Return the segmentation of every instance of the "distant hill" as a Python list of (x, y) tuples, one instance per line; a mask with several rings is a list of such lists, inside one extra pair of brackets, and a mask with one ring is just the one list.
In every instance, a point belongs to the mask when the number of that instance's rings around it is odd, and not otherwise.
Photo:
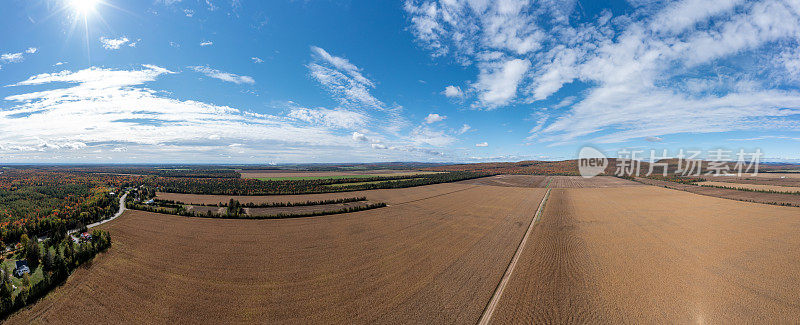
[[(423, 170), (438, 171), (466, 171), (485, 172), (495, 174), (529, 174), (552, 175), (579, 175), (577, 159), (557, 161), (532, 161), (459, 164), (446, 165), (429, 167)], [(800, 165), (784, 163), (778, 164), (760, 164), (758, 172), (783, 172), (800, 171)], [(663, 174), (663, 164), (667, 164), (667, 174), (674, 174), (680, 165), (677, 158), (658, 160), (653, 167), (653, 174)], [(684, 169), (688, 168), (690, 163), (696, 168), (697, 165), (701, 166), (703, 172), (709, 171), (709, 161), (697, 160), (689, 161), (685, 159), (680, 167)], [(608, 164), (605, 171), (605, 175), (614, 175), (617, 169), (618, 162), (617, 158), (609, 158)], [(648, 162), (640, 161), (641, 176), (649, 171), (650, 166)], [(733, 172), (735, 166), (735, 162), (730, 162), (722, 164)]]

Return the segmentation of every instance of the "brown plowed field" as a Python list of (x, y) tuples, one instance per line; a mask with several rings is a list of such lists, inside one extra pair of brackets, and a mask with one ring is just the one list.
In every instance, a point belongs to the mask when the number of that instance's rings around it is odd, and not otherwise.
[(775, 193), (755, 192), (724, 188), (705, 187), (694, 185), (677, 183), (673, 182), (643, 178), (637, 178), (637, 180), (645, 184), (676, 189), (693, 193), (698, 194), (730, 199), (735, 200), (761, 203), (772, 204), (786, 204), (794, 206), (800, 206), (800, 195), (793, 194)]
[(643, 184), (611, 176), (598, 176), (591, 178), (584, 178), (580, 176), (556, 176), (534, 175), (498, 175), (496, 176), (475, 179), (459, 182), (466, 184), (471, 184), (499, 186), (543, 188), (550, 184), (550, 188), (591, 188), (631, 186), (640, 186)]
[(557, 323), (794, 323), (800, 318), (800, 209), (734, 201), (661, 188), (647, 186), (591, 189), (556, 189), (552, 191), (544, 212), (529, 240), (492, 320), (504, 324)]
[(445, 183), (415, 187), (395, 189), (383, 189), (359, 191), (316, 194), (296, 195), (243, 196), (211, 195), (186, 194), (172, 193), (157, 193), (157, 197), (161, 199), (178, 201), (190, 204), (209, 204), (226, 203), (232, 198), (242, 203), (250, 203), (298, 202), (315, 201), (343, 198), (364, 197), (371, 201), (384, 202), (389, 204), (400, 203), (461, 191), (476, 186), (456, 183)]
[(318, 177), (362, 175), (387, 176), (393, 176), (416, 175), (437, 173), (438, 172), (405, 170), (375, 170), (353, 171), (342, 172), (336, 171), (299, 171), (277, 170), (268, 170), (254, 171), (244, 171), (240, 172), (242, 178), (282, 178), (305, 177)]
[(761, 172), (763, 173), (758, 173), (757, 177), (772, 178), (792, 178), (796, 179), (800, 178), (800, 172), (775, 173), (769, 173)]
[(102, 226), (112, 232), (114, 243), (109, 252), (97, 256), (90, 267), (78, 269), (65, 284), (31, 307), (11, 316), (9, 323), (192, 323), (475, 323), (481, 315), (538, 206), (545, 190), (456, 184), (442, 184), (394, 191), (404, 198), (385, 208), (332, 216), (279, 220), (224, 220), (182, 217), (130, 210), (119, 218)]
[(636, 182), (631, 181), (611, 176), (598, 176), (590, 178), (584, 178), (581, 176), (552, 176), (552, 180), (550, 184), (550, 188), (598, 188), (611, 187), (634, 186), (641, 186), (641, 184)]
[[(788, 177), (794, 174), (790, 174), (785, 178), (775, 177), (774, 174), (768, 174), (760, 173), (757, 177), (752, 176), (734, 177), (705, 177), (705, 181), (722, 182), (746, 184), (776, 186), (800, 187), (800, 177)], [(770, 176), (763, 176), (768, 175)]]
[(699, 182), (696, 184), (703, 186), (703, 185), (723, 187), (737, 189), (746, 189), (762, 191), (772, 191), (779, 192), (796, 193), (800, 193), (800, 187), (784, 186), (769, 185), (753, 184), (747, 184), (727, 182), (720, 182), (707, 181), (703, 182)]
[(515, 187), (544, 188), (547, 184), (549, 176), (539, 175), (495, 175), (497, 176), (486, 177), (462, 181), (460, 183), (469, 184)]

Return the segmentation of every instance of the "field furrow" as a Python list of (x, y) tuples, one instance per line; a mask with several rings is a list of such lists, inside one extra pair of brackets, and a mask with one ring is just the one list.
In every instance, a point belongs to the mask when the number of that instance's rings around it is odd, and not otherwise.
[(109, 252), (98, 257), (90, 267), (78, 270), (62, 287), (32, 307), (11, 317), (8, 323), (49, 322), (116, 322), (247, 323), (260, 322), (283, 323), (385, 323), (398, 322), (475, 323), (490, 298), (539, 203), (545, 190), (450, 184), (434, 191), (420, 186), (417, 194), (401, 192), (396, 202), (406, 202), (376, 210), (329, 216), (284, 220), (226, 220), (200, 219), (133, 211), (104, 226), (114, 234), (114, 244)]
[(734, 201), (655, 187), (625, 187), (594, 189), (554, 189), (541, 220), (520, 262), (519, 271), (514, 275), (493, 319), (497, 323), (683, 323), (708, 322), (712, 323), (791, 322), (800, 316), (800, 301), (797, 297), (800, 285), (800, 209)]

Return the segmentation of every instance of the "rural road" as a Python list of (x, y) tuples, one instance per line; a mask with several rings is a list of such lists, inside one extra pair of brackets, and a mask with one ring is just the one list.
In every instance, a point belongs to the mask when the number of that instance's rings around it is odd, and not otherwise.
[[(125, 193), (124, 195), (120, 197), (119, 202), (119, 209), (117, 213), (113, 216), (109, 218), (100, 221), (87, 225), (87, 228), (92, 228), (100, 225), (115, 219), (121, 215), (127, 210), (124, 203), (128, 193)], [(68, 231), (68, 235), (76, 232), (80, 229), (75, 229)]]
[(483, 313), (478, 323), (480, 325), (484, 325), (489, 324), (493, 313), (500, 301), (500, 299), (506, 286), (509, 281), (530, 234), (534, 226), (540, 217), (551, 190), (548, 182), (547, 186), (548, 188), (527, 230), (509, 264), (489, 303)]

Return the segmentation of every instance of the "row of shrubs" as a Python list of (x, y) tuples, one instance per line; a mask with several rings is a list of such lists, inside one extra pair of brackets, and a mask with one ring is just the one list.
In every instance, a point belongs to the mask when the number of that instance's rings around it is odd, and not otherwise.
[[(783, 206), (796, 207), (800, 207), (800, 205), (792, 203), (786, 202), (769, 202), (757, 201), (749, 199), (743, 199), (735, 198), (725, 197), (723, 198), (740, 201), (756, 203)], [(796, 192), (792, 193), (772, 191), (756, 190), (751, 189), (735, 188), (725, 187), (721, 186), (705, 185), (698, 185), (698, 187), (711, 187), (727, 189), (747, 191), (756, 192), (762, 192), (784, 194), (800, 194), (800, 193)], [(661, 185), (665, 188), (677, 190), (688, 191), (686, 188), (673, 187), (666, 185)], [(651, 185), (653, 184), (642, 183), (647, 185)], [(690, 185), (695, 185), (694, 183)]]
[(703, 187), (708, 187), (726, 189), (732, 189), (741, 191), (756, 192), (764, 193), (779, 194), (783, 194), (800, 195), (800, 191), (789, 192), (785, 191), (768, 190), (747, 188), (731, 186), (712, 185), (706, 184), (699, 185)]
[[(45, 254), (39, 253), (35, 238), (29, 241), (35, 244), (27, 248), (21, 255), (26, 257), (32, 273), (37, 269), (38, 265), (42, 265), (43, 279), (31, 285), (28, 274), (23, 275), (23, 288), (15, 296), (13, 292), (10, 269), (4, 267), (0, 276), (0, 318), (4, 318), (16, 311), (34, 302), (43, 297), (54, 288), (63, 283), (74, 270), (81, 265), (91, 260), (99, 253), (107, 250), (112, 245), (111, 236), (107, 231), (99, 230), (93, 230), (91, 240), (77, 244), (72, 241), (69, 236), (63, 236), (59, 242), (49, 238), (43, 242)], [(36, 252), (28, 252), (35, 247)]]
[(361, 206), (347, 207), (339, 209), (333, 210), (309, 212), (297, 213), (282, 213), (271, 215), (250, 215), (239, 212), (231, 214), (229, 205), (229, 213), (223, 214), (209, 212), (203, 213), (199, 213), (192, 211), (188, 211), (184, 209), (177, 209), (139, 204), (131, 202), (126, 203), (127, 208), (132, 209), (158, 213), (177, 215), (189, 217), (215, 218), (224, 219), (282, 219), (319, 216), (355, 212), (378, 208), (385, 207), (387, 203), (374, 203)]
[(204, 204), (205, 203), (196, 204), (189, 204), (179, 201), (172, 200), (154, 199), (154, 204), (161, 206), (174, 208), (180, 205), (212, 206), (215, 207), (227, 207), (235, 205), (247, 208), (258, 208), (281, 207), (310, 206), (318, 205), (335, 204), (348, 203), (353, 202), (366, 201), (367, 197), (361, 197), (343, 198), (300, 202), (278, 202), (256, 203), (251, 202), (245, 203), (240, 203), (232, 198), (228, 203)]

